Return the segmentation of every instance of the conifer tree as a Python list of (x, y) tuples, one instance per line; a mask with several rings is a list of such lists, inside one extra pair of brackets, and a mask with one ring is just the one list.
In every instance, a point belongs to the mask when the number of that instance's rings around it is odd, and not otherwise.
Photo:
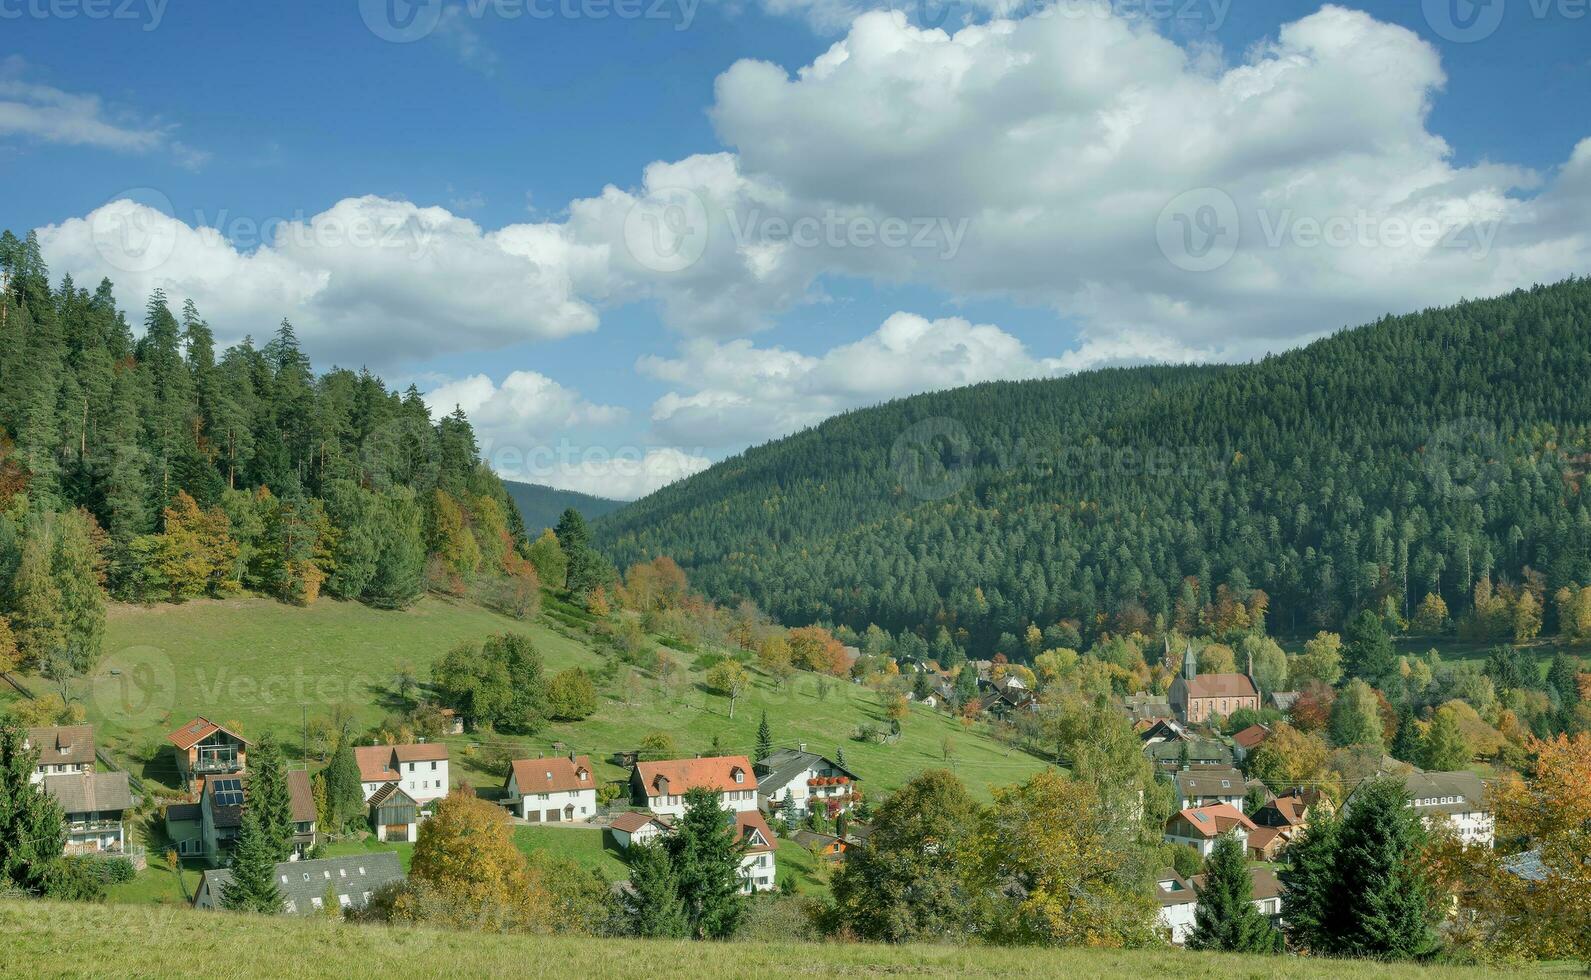
[(631, 891), (624, 897), (629, 929), (636, 936), (659, 939), (675, 939), (689, 937), (691, 926), (680, 890), (680, 883), (670, 854), (660, 842), (635, 845), (628, 852)]
[(329, 810), (333, 816), (329, 831), (339, 832), (347, 828), (363, 811), (364, 798), (360, 772), (349, 734), (345, 730), (325, 771), (325, 779)]
[(771, 755), (773, 751), (771, 729), (766, 710), (762, 710), (757, 733), (757, 740), (755, 750), (754, 762), (761, 763)]
[(1252, 902), (1252, 880), (1245, 857), (1245, 845), (1230, 831), (1218, 839), (1205, 863), (1204, 881), (1196, 887), (1197, 901), (1194, 929), (1186, 942), (1191, 949), (1251, 953), (1280, 952), (1282, 935)]
[(743, 840), (737, 840), (732, 815), (721, 809), (717, 792), (698, 788), (685, 793), (685, 811), (663, 843), (677, 879), (678, 893), (684, 904), (690, 936), (703, 939), (722, 939), (733, 935), (744, 912), (740, 864), (746, 845)]
[(1445, 705), (1436, 711), (1424, 741), (1424, 754), (1420, 761), (1424, 769), (1442, 772), (1461, 770), (1469, 765), (1473, 754), (1469, 742), (1459, 725), (1457, 714), (1453, 708)]
[(14, 887), (28, 894), (39, 895), (46, 891), (65, 843), (64, 814), (60, 804), (31, 779), (37, 764), (39, 750), (22, 748), (27, 732), (7, 722), (0, 722), (0, 887)]
[(243, 811), (239, 832), (230, 863), (231, 880), (223, 887), (220, 904), (226, 909), (274, 915), (282, 909), (282, 899), (274, 879), (274, 869), (279, 860), (271, 831), (263, 824), (258, 807), (248, 804)]
[(260, 736), (249, 757), (250, 773), (248, 788), (248, 807), (255, 811), (262, 831), (276, 861), (288, 860), (293, 850), (294, 824), (290, 794), (282, 751), (274, 735), (268, 732)]
[(52, 551), (48, 523), (43, 518), (32, 520), (22, 546), (20, 558), (10, 590), (14, 609), (11, 615), (18, 649), (24, 663), (42, 666), (54, 662), (61, 656), (67, 641), (62, 595), (52, 567)]

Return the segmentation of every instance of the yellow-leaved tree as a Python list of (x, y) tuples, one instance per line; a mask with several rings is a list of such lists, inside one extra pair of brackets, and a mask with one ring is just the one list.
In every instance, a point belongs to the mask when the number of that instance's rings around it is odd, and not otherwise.
[(531, 871), (524, 856), (513, 844), (511, 818), (500, 808), (460, 789), (438, 802), (432, 816), (422, 824), (413, 855), (407, 889), (394, 901), (394, 917), (411, 921), (439, 923), (455, 928), (494, 932), (552, 932), (556, 925), (554, 898)]

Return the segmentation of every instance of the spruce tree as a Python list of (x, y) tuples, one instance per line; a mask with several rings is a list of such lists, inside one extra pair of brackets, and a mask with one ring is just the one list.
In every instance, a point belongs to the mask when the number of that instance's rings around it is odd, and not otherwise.
[(257, 806), (244, 806), (239, 833), (230, 862), (231, 881), (223, 887), (220, 904), (229, 910), (274, 914), (281, 910), (282, 900), (274, 879), (274, 869), (279, 860), (271, 833), (263, 824)]
[(17, 646), (24, 663), (43, 666), (53, 663), (62, 655), (67, 639), (60, 588), (53, 572), (48, 522), (41, 518), (30, 520), (10, 592), (14, 608), (11, 615)]
[(662, 844), (655, 842), (633, 846), (628, 853), (631, 889), (624, 899), (629, 928), (634, 935), (646, 938), (686, 938), (690, 933), (690, 925), (671, 856)]
[(1337, 873), (1340, 884), (1339, 899), (1348, 905), (1346, 927), (1339, 936), (1337, 952), (1343, 955), (1393, 959), (1422, 958), (1435, 951), (1439, 943), (1433, 926), (1441, 919), (1440, 898), (1426, 876), (1422, 855), (1427, 835), (1420, 818), (1408, 804), (1404, 783), (1392, 777), (1378, 777), (1360, 785), (1344, 817), (1337, 852)]
[(710, 790), (697, 788), (685, 793), (685, 813), (676, 821), (674, 831), (664, 842), (678, 885), (678, 892), (684, 904), (691, 937), (705, 939), (722, 939), (733, 935), (745, 910), (739, 868), (746, 846), (744, 841), (736, 839), (733, 815), (721, 809), (718, 795)]
[(1194, 929), (1186, 942), (1190, 949), (1253, 953), (1280, 952), (1282, 935), (1252, 902), (1252, 879), (1245, 858), (1245, 847), (1234, 833), (1229, 832), (1218, 839), (1205, 863), (1204, 881), (1196, 887), (1197, 901)]
[(44, 791), (44, 787), (31, 781), (38, 759), (38, 749), (23, 749), (26, 731), (5, 721), (0, 724), (0, 887), (14, 887), (33, 896), (43, 894), (48, 887), (65, 844), (64, 813), (59, 803)]
[(1394, 671), (1396, 660), (1396, 650), (1381, 618), (1373, 610), (1365, 610), (1350, 622), (1344, 634), (1345, 644), (1345, 667), (1349, 675), (1376, 685)]
[(92, 537), (98, 530), (87, 512), (76, 510), (60, 515), (53, 541), (52, 568), (60, 600), (65, 666), (72, 674), (85, 675), (92, 672), (101, 659), (106, 621), (104, 596), (99, 579), (99, 557)]
[(255, 812), (262, 831), (275, 861), (287, 861), (292, 854), (294, 831), (291, 798), (282, 751), (275, 737), (267, 732), (260, 737), (250, 754), (249, 760), (251, 772), (248, 785), (248, 808)]
[(1473, 755), (1469, 742), (1458, 724), (1456, 713), (1451, 709), (1445, 707), (1436, 711), (1424, 742), (1424, 755), (1418, 762), (1427, 770), (1444, 772), (1461, 770), (1469, 764)]
[(325, 771), (325, 779), (329, 810), (333, 815), (333, 821), (328, 829), (332, 832), (341, 832), (360, 817), (364, 809), (364, 797), (359, 767), (348, 732), (344, 732)]
[(1345, 911), (1335, 890), (1337, 886), (1336, 859), (1340, 824), (1336, 816), (1318, 808), (1311, 812), (1305, 831), (1287, 850), (1288, 864), (1279, 871), (1278, 876), (1286, 890), (1284, 921), (1288, 937), (1294, 946), (1312, 953), (1325, 955), (1335, 948)]
[(754, 762), (761, 763), (771, 755), (773, 750), (771, 729), (766, 710), (763, 710), (758, 728), (754, 759)]

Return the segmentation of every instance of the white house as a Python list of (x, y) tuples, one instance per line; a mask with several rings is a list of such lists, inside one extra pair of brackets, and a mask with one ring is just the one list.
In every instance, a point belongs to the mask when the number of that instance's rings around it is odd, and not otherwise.
[(665, 818), (637, 811), (627, 811), (614, 817), (609, 826), (617, 846), (625, 850), (634, 845), (644, 845), (655, 841), (672, 830), (672, 824)]
[(1229, 767), (1190, 767), (1178, 771), (1173, 778), (1176, 796), (1176, 805), (1179, 810), (1210, 806), (1225, 803), (1242, 813), (1247, 782), (1241, 772)]
[(93, 771), (95, 767), (95, 748), (93, 727), (88, 725), (27, 728), (22, 748), (36, 751), (40, 754), (30, 780), (34, 784), (41, 783), (46, 776), (61, 775), (73, 775)]
[(588, 756), (571, 755), (513, 761), (505, 788), (505, 802), (520, 818), (534, 822), (554, 822), (591, 819), (597, 812), (595, 776)]
[(667, 817), (680, 817), (685, 811), (684, 795), (691, 789), (705, 788), (719, 794), (721, 808), (735, 812), (757, 810), (758, 781), (749, 759), (743, 755), (650, 762), (638, 762), (631, 775), (631, 789), (635, 804), (648, 807), (654, 814)]
[(776, 888), (776, 840), (759, 811), (753, 810), (735, 812), (737, 838), (745, 840), (747, 846), (743, 856), (739, 873), (744, 880), (743, 890), (748, 894), (757, 891), (768, 891)]
[(859, 778), (850, 770), (823, 756), (805, 751), (804, 745), (800, 750), (778, 750), (756, 765), (757, 792), (762, 808), (771, 814), (783, 814), (787, 799), (793, 804), (797, 815), (804, 818), (814, 806), (823, 808), (826, 817), (853, 809), (858, 797)]
[[(1427, 828), (1433, 828), (1445, 821), (1465, 844), (1493, 845), (1495, 837), (1495, 820), (1484, 781), (1471, 771), (1455, 772), (1413, 772), (1406, 776), (1404, 782), (1408, 805), (1418, 813)], [(1357, 789), (1345, 800), (1344, 809), (1352, 808)]]
[(387, 784), (395, 783), (417, 804), (424, 807), (448, 794), (449, 780), (449, 762), (448, 747), (442, 743), (417, 743), (401, 745), (358, 746), (354, 750), (360, 771), (364, 796), (367, 803)]
[(1166, 842), (1191, 846), (1202, 856), (1209, 856), (1217, 839), (1227, 831), (1234, 831), (1246, 849), (1249, 832), (1256, 829), (1256, 825), (1235, 808), (1223, 803), (1205, 807), (1183, 809), (1168, 820), (1163, 837)]
[[(1205, 876), (1199, 874), (1185, 880), (1172, 869), (1164, 867), (1156, 877), (1156, 894), (1160, 906), (1159, 917), (1160, 928), (1174, 945), (1183, 945), (1195, 927), (1198, 889), (1205, 885)], [(1283, 888), (1273, 870), (1261, 867), (1250, 867), (1251, 887), (1251, 902), (1262, 914), (1279, 924), (1283, 908)]]

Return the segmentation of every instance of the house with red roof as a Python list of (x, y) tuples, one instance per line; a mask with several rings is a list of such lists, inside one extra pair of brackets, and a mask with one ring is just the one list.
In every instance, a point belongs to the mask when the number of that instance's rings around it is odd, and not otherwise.
[(1231, 804), (1221, 803), (1215, 805), (1183, 809), (1168, 820), (1163, 838), (1166, 842), (1191, 846), (1202, 856), (1208, 856), (1218, 838), (1229, 831), (1235, 832), (1240, 842), (1246, 847), (1249, 833), (1256, 829), (1256, 825)]
[(1185, 652), (1183, 671), (1173, 683), (1168, 693), (1170, 705), (1178, 720), (1186, 724), (1201, 724), (1216, 718), (1224, 718), (1243, 708), (1258, 709), (1259, 692), (1250, 674), (1230, 673), (1201, 674), (1197, 672), (1197, 658), (1191, 647)]
[(685, 813), (684, 795), (692, 789), (708, 789), (718, 794), (723, 809), (735, 812), (756, 810), (758, 782), (751, 762), (745, 755), (636, 763), (630, 782), (633, 800), (637, 806), (644, 806), (660, 816), (677, 817)]
[(195, 781), (216, 774), (240, 774), (246, 770), (246, 759), (249, 742), (239, 734), (201, 716), (168, 735), (168, 741), (174, 746), (178, 773), (184, 787), (191, 787)]
[(389, 784), (396, 784), (414, 803), (423, 808), (435, 800), (447, 796), (449, 787), (449, 757), (447, 744), (442, 743), (414, 743), (401, 745), (356, 746), (354, 752), (360, 770), (362, 786), (367, 804)]
[(589, 757), (570, 754), (566, 756), (513, 760), (505, 785), (504, 803), (519, 817), (530, 822), (557, 822), (591, 819), (597, 812), (596, 783)]
[(746, 845), (739, 872), (744, 882), (742, 890), (749, 894), (756, 891), (769, 891), (776, 887), (776, 858), (777, 840), (758, 809), (735, 811), (734, 816), (737, 839), (744, 841)]

